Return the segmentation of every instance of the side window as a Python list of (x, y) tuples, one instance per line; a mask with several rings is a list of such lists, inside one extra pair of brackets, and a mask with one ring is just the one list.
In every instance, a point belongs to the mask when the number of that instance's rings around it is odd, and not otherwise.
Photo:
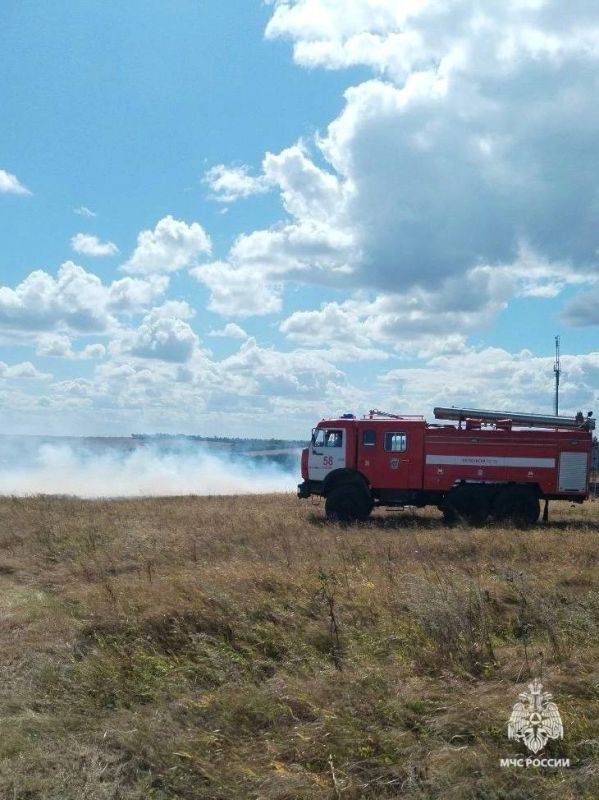
[(338, 430), (326, 430), (325, 438), (324, 447), (341, 447), (343, 440), (343, 432)]
[(369, 429), (363, 431), (362, 444), (365, 446), (376, 446), (376, 431)]
[(407, 448), (407, 434), (400, 432), (386, 432), (385, 434), (384, 447), (387, 452), (405, 452)]

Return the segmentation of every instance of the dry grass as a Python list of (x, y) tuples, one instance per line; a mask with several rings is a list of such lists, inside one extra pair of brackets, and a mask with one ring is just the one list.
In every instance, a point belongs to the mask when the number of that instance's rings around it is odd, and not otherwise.
[[(15, 800), (82, 800), (186, 798), (292, 800), (380, 798), (511, 800), (599, 797), (597, 766), (598, 640), (597, 545), (599, 502), (581, 507), (553, 504), (551, 525), (525, 532), (494, 527), (479, 529), (443, 528), (435, 512), (376, 514), (370, 523), (347, 528), (323, 524), (321, 509), (290, 497), (188, 498), (88, 502), (60, 498), (0, 499), (1, 655), (0, 797)], [(499, 769), (498, 758), (524, 752), (505, 737), (507, 718), (518, 693), (531, 673), (541, 674), (561, 708), (566, 740), (549, 745), (547, 752), (572, 759), (567, 770)]]

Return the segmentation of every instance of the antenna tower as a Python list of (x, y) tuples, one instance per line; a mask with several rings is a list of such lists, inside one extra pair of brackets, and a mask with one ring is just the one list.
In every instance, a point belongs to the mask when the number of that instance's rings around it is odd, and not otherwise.
[(555, 361), (554, 365), (555, 383), (554, 412), (555, 416), (559, 416), (559, 389), (561, 372), (560, 355), (560, 337), (558, 334), (555, 338)]

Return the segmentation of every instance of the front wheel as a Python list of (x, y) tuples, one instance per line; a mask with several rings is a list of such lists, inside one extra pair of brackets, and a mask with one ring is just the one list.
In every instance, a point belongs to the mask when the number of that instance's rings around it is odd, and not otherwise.
[(365, 488), (352, 485), (341, 485), (331, 490), (326, 498), (325, 509), (326, 516), (329, 521), (348, 523), (366, 520), (370, 515), (373, 505), (369, 494)]

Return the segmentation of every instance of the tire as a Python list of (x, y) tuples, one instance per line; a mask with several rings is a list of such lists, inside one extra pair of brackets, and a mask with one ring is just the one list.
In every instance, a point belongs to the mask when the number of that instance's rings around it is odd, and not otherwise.
[(369, 517), (373, 506), (371, 498), (365, 487), (348, 484), (343, 484), (332, 489), (326, 497), (325, 510), (326, 516), (329, 521), (348, 523), (365, 520)]
[(455, 514), (459, 518), (472, 526), (480, 526), (484, 524), (488, 518), (491, 510), (489, 496), (485, 490), (475, 486), (460, 486), (451, 492), (448, 498), (448, 504), (450, 508)]
[(514, 486), (501, 491), (495, 499), (493, 506), (493, 515), (499, 522), (510, 522), (520, 528), (529, 528), (538, 521), (540, 514), (540, 504), (538, 496), (531, 490), (525, 487)]
[(438, 507), (442, 514), (442, 518), (443, 524), (447, 526), (451, 526), (455, 524), (458, 520), (458, 516), (455, 511), (450, 505)]

